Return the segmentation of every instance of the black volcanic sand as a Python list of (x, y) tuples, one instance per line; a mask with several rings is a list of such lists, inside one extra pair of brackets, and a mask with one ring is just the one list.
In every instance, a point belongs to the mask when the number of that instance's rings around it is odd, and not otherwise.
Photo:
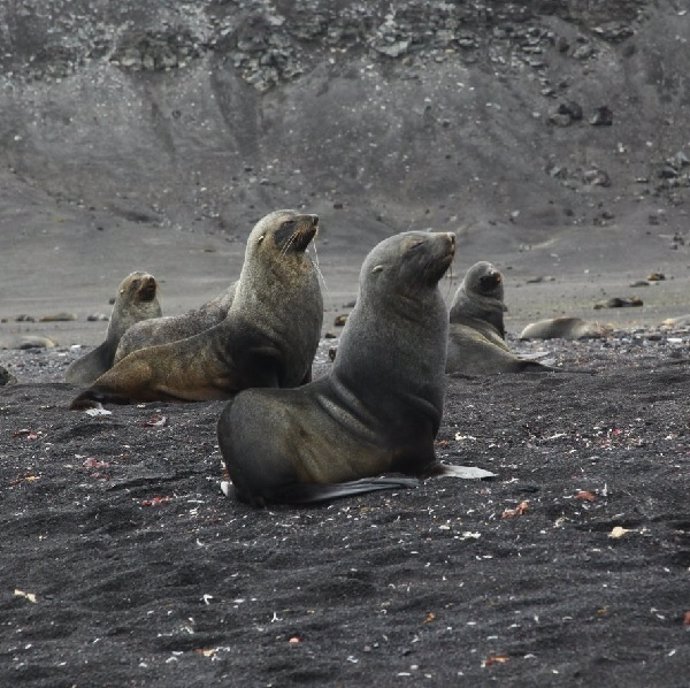
[(316, 685), (687, 686), (689, 664), (690, 460), (688, 331), (654, 336), (620, 334), (605, 342), (524, 344), (523, 351), (548, 349), (558, 365), (595, 371), (450, 379), (437, 453), (449, 462), (478, 465), (499, 473), (494, 481), (429, 480), (418, 489), (367, 495), (313, 508), (253, 509), (220, 496), (215, 425), (223, 403), (159, 403), (113, 408), (111, 415), (93, 417), (66, 409), (75, 388), (55, 381), (68, 362), (52, 353), (4, 353), (1, 361), (25, 381), (0, 390), (0, 482), (3, 503), (0, 617), (0, 686), (281, 686)]

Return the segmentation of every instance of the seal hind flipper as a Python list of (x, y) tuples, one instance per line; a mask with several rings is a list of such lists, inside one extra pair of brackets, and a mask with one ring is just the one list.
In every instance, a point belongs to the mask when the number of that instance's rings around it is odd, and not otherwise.
[(124, 405), (132, 403), (131, 398), (127, 395), (115, 392), (103, 390), (96, 388), (89, 388), (80, 393), (70, 404), (69, 410), (84, 410), (92, 408), (101, 408), (104, 403), (111, 403)]
[(280, 500), (285, 502), (295, 504), (305, 504), (314, 503), (376, 491), (398, 489), (414, 489), (420, 485), (420, 481), (415, 478), (402, 478), (382, 477), (378, 478), (364, 479), (328, 484), (295, 484), (281, 488)]

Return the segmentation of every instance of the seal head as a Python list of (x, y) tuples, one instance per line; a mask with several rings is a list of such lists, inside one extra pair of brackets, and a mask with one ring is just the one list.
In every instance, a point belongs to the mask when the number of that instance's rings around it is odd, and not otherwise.
[(505, 339), (504, 312), (508, 310), (504, 302), (504, 290), (502, 274), (491, 263), (484, 261), (479, 261), (469, 268), (453, 298), (450, 309), (450, 323), (463, 323), (473, 326), (485, 327), (484, 323), (491, 325), (502, 339)]
[(157, 296), (157, 283), (153, 275), (145, 272), (132, 272), (120, 283), (111, 315), (105, 341), (97, 347), (70, 365), (65, 374), (66, 381), (73, 384), (85, 385), (93, 383), (97, 378), (111, 368), (114, 362), (115, 353), (121, 339), (128, 329), (139, 322), (161, 316), (161, 309)]

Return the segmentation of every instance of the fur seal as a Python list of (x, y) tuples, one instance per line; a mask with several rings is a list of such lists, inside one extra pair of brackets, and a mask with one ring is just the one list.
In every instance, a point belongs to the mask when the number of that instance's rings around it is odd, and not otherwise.
[(666, 328), (685, 328), (690, 326), (690, 314), (682, 316), (666, 319), (660, 324)]
[(232, 304), (237, 283), (235, 281), (224, 291), (198, 308), (179, 315), (152, 318), (136, 323), (127, 330), (121, 338), (115, 353), (114, 362), (116, 363), (130, 353), (148, 346), (172, 342), (192, 336), (212, 327), (222, 321), (226, 316)]
[[(447, 474), (471, 479), (493, 475), (477, 468), (442, 465), (435, 456), (434, 443), (442, 415), (445, 389), (445, 360), (448, 312), (437, 284), (454, 259), (455, 237), (452, 233), (405, 232), (382, 241), (367, 256), (360, 271), (360, 294), (343, 330), (337, 356), (329, 375), (297, 389), (245, 390), (226, 405), (218, 424), (218, 437), (224, 465), (239, 499), (257, 506), (273, 503), (309, 503), (375, 490), (415, 486), (418, 481), (410, 478), (372, 478), (381, 474), (393, 472), (419, 477)], [(229, 484), (223, 483), (222, 490), (228, 495)]]
[(66, 381), (73, 384), (86, 385), (93, 383), (97, 378), (112, 367), (116, 350), (121, 338), (129, 328), (138, 322), (151, 318), (158, 318), (161, 314), (161, 308), (157, 296), (157, 284), (154, 276), (145, 272), (132, 272), (120, 283), (107, 330), (105, 341), (85, 355), (72, 363), (65, 372)]
[(448, 373), (471, 375), (487, 375), (500, 373), (529, 371), (544, 372), (556, 370), (539, 362), (521, 358), (513, 353), (505, 341), (504, 313), (507, 309), (504, 303), (503, 276), (490, 262), (480, 261), (469, 268), (452, 301), (449, 316), (450, 320), (446, 369)]
[(609, 336), (613, 331), (611, 327), (597, 322), (587, 321), (574, 317), (561, 317), (552, 319), (546, 319), (527, 325), (518, 336), (520, 340), (533, 339), (545, 339), (560, 338), (573, 340), (591, 338), (599, 338)]
[(168, 343), (144, 348), (127, 355), (72, 402), (72, 409), (92, 407), (102, 402), (127, 403), (134, 401), (227, 399), (246, 387), (295, 386), (311, 379), (311, 366), (319, 341), (323, 315), (323, 304), (317, 270), (306, 250), (317, 231), (318, 217), (289, 210), (271, 212), (257, 223), (248, 237), (244, 262), (231, 306), (225, 319), (218, 324), (194, 336)]

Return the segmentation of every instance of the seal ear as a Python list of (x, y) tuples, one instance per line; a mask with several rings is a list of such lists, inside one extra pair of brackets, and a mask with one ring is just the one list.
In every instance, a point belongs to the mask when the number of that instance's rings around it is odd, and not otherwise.
[(264, 234), (259, 237), (257, 241), (257, 244), (262, 242), (265, 238), (266, 235)]
[(384, 270), (384, 266), (380, 264), (378, 265), (376, 265), (371, 271), (372, 274), (374, 274), (382, 272)]

